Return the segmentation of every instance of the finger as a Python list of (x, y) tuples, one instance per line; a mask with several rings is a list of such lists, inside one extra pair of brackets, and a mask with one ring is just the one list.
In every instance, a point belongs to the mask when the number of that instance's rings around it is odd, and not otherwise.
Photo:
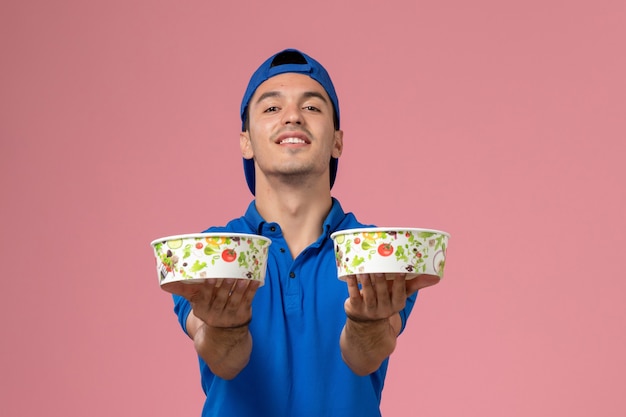
[(368, 289), (374, 285), (370, 274), (358, 274), (356, 275), (357, 281), (360, 285), (360, 288), (361, 292), (366, 289)]
[[(253, 299), (258, 289), (261, 285), (261, 281), (255, 280), (250, 280), (245, 287), (245, 289), (242, 297), (244, 301), (247, 305), (251, 305)], [(244, 284), (246, 283), (241, 283)]]
[(207, 279), (204, 286), (204, 299), (203, 301), (207, 303), (211, 303), (215, 296), (215, 294), (217, 287), (217, 281), (213, 279)]
[(203, 310), (207, 310), (214, 296), (215, 286), (214, 280), (208, 279), (201, 283), (191, 285), (194, 287), (193, 292), (188, 299), (191, 304), (193, 309), (195, 310), (199, 309)]
[(346, 281), (348, 289), (349, 297), (345, 300), (344, 305), (344, 309), (346, 312), (346, 314), (350, 314), (354, 315), (358, 313), (362, 308), (362, 297), (357, 276), (355, 275), (350, 275), (346, 277)]
[(407, 294), (411, 295), (416, 291), (423, 288), (437, 284), (440, 282), (440, 277), (436, 275), (432, 275), (422, 274), (412, 279), (407, 281), (406, 288)]
[(169, 282), (171, 283), (164, 284), (160, 287), (165, 291), (185, 298), (188, 300), (198, 292), (202, 290), (201, 289), (202, 283), (190, 283), (182, 281)]
[(223, 283), (224, 288), (228, 288), (228, 295), (224, 307), (223, 312), (233, 317), (236, 317), (246, 313), (250, 306), (245, 306), (241, 301), (247, 285), (248, 285), (248, 281), (243, 279), (235, 279), (231, 285), (227, 282)]
[(226, 279), (220, 283), (216, 283), (214, 290), (214, 297), (211, 303), (211, 309), (215, 310), (222, 311), (226, 305), (233, 285), (235, 280), (233, 279)]
[(260, 282), (251, 280), (243, 279), (238, 279), (232, 286), (230, 295), (228, 303), (238, 307), (241, 305), (248, 307), (250, 306), (252, 299), (256, 290), (259, 286)]
[(359, 308), (362, 303), (362, 297), (361, 292), (359, 288), (358, 279), (355, 275), (346, 276), (346, 280), (348, 288), (349, 298), (345, 301), (355, 308)]
[(197, 283), (189, 284), (192, 293), (188, 299), (192, 304), (197, 303), (208, 304), (212, 299), (214, 295), (215, 289), (215, 284), (216, 284), (214, 279), (205, 279), (204, 281)]
[[(228, 326), (237, 325), (250, 321), (251, 316), (251, 305), (254, 295), (261, 282), (244, 279), (237, 279), (231, 288), (232, 290), (222, 313), (224, 319), (229, 323)], [(224, 285), (228, 285), (226, 282)]]
[(387, 282), (387, 277), (383, 273), (378, 273), (373, 275), (372, 280), (372, 284), (375, 290), (376, 296), (377, 306), (384, 308), (389, 308), (391, 303), (391, 298), (389, 288)]
[[(241, 279), (234, 279), (232, 284), (229, 287), (229, 297), (232, 297), (233, 293), (236, 291), (238, 284), (245, 280)], [(245, 282), (244, 283), (245, 285)], [(245, 290), (245, 287), (244, 288)]]
[[(377, 304), (377, 294), (375, 286), (375, 279), (373, 275), (369, 274), (359, 274), (358, 277), (362, 285), (361, 294), (362, 294), (363, 302), (365, 305), (367, 310), (371, 310), (376, 308)], [(373, 274), (376, 276), (382, 276), (382, 274)]]
[(395, 307), (394, 310), (398, 310), (404, 307), (406, 300), (407, 295), (406, 292), (406, 274), (396, 274), (393, 280), (391, 298), (392, 305)]
[(202, 320), (204, 320), (209, 312), (211, 307), (211, 301), (213, 297), (215, 284), (215, 280), (208, 279), (203, 282), (194, 284), (190, 284), (194, 287), (194, 292), (188, 299), (191, 305), (193, 313)]

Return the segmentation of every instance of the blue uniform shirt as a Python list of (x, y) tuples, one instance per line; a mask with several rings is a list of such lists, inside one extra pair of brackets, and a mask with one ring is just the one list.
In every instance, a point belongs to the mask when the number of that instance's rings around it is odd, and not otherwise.
[[(224, 227), (212, 227), (205, 232), (225, 231), (263, 235), (271, 239), (265, 284), (257, 290), (252, 306), (252, 321), (249, 327), (254, 342), (249, 364), (233, 380), (224, 380), (214, 375), (202, 359), (199, 360), (202, 386), (207, 398), (201, 416), (252, 417), (303, 417), (338, 416), (378, 417), (382, 390), (388, 363), (386, 359), (377, 371), (364, 377), (355, 375), (342, 360), (339, 344), (340, 334), (345, 323), (344, 303), (348, 296), (347, 284), (338, 279), (333, 245), (330, 235), (333, 231), (363, 227), (352, 213), (345, 213), (337, 200), (333, 198), (333, 205), (323, 225), (323, 234), (293, 260), (278, 223), (268, 223), (260, 216), (253, 200), (244, 216), (231, 221)], [(183, 330), (191, 307), (183, 297), (174, 296), (175, 310)], [(415, 301), (416, 294), (407, 300), (405, 309), (401, 312), (402, 330)]]

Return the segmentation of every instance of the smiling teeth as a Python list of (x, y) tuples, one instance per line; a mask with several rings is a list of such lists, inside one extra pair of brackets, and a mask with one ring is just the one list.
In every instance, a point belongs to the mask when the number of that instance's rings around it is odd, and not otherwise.
[(304, 143), (306, 142), (302, 139), (293, 137), (289, 137), (282, 140), (281, 140), (280, 144), (290, 143), (291, 144)]

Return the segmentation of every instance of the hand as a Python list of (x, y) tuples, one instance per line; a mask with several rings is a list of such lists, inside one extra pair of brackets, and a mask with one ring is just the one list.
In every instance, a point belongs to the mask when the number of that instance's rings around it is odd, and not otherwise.
[[(349, 297), (346, 301), (344, 306), (347, 316), (354, 321), (372, 321), (385, 319), (390, 317), (404, 308), (407, 298), (419, 289), (438, 283), (439, 277), (431, 275), (421, 275), (407, 280), (407, 274), (384, 274), (361, 274), (349, 276), (346, 280), (348, 285)], [(360, 281), (361, 289), (357, 286)]]
[(187, 299), (192, 306), (193, 314), (210, 327), (219, 328), (234, 328), (246, 325), (250, 322), (252, 315), (251, 305), (254, 296), (260, 285), (260, 281), (243, 279), (208, 279), (203, 282), (196, 283), (175, 282), (163, 285), (163, 289), (171, 293), (179, 295)]
[[(349, 296), (344, 305), (347, 316), (352, 320), (358, 322), (374, 321), (386, 319), (398, 312), (404, 307), (407, 296), (406, 293), (406, 274), (400, 274), (388, 275), (392, 280), (387, 280), (386, 274), (359, 274), (347, 277), (347, 281)], [(361, 283), (361, 289), (359, 289), (358, 283)]]

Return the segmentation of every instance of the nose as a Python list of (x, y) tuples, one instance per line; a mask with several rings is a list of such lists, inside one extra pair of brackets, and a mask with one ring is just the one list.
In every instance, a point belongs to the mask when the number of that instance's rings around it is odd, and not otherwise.
[(301, 110), (299, 106), (295, 104), (291, 104), (284, 107), (283, 116), (283, 124), (295, 124), (299, 125), (302, 124), (302, 114)]

